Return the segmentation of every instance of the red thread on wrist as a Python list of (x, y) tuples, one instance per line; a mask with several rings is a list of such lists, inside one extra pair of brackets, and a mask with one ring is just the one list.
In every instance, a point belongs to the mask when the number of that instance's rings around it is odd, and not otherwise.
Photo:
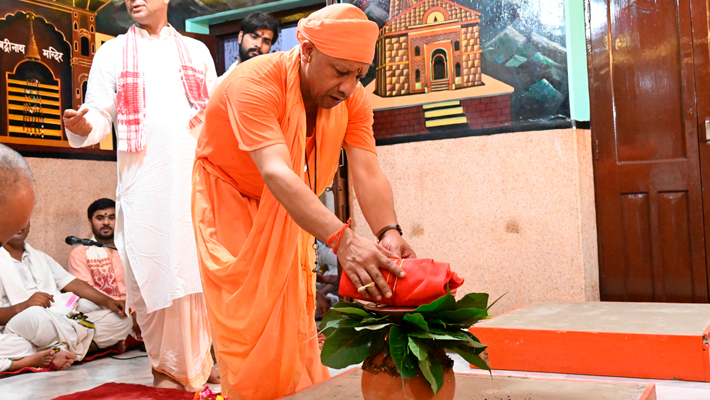
[[(351, 222), (351, 218), (349, 218), (347, 222), (335, 233), (331, 236), (330, 237), (327, 242), (327, 246), (331, 248), (333, 252), (333, 253), (337, 255), (337, 250), (338, 248), (344, 232), (348, 227), (350, 227)], [(335, 245), (333, 247), (333, 245), (334, 240), (335, 241)], [(337, 237), (337, 242), (336, 240)]]

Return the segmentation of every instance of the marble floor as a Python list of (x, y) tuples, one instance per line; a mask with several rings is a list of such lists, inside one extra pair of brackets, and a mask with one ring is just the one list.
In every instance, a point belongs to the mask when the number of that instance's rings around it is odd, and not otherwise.
[[(152, 381), (149, 362), (144, 352), (132, 351), (119, 356), (100, 359), (81, 365), (74, 366), (65, 371), (22, 375), (0, 378), (0, 400), (48, 400), (66, 394), (87, 390), (108, 382), (131, 383), (149, 385)], [(493, 376), (510, 376), (564, 380), (594, 381), (612, 383), (656, 383), (658, 400), (710, 400), (710, 383), (674, 381), (661, 381), (641, 379), (616, 378), (576, 375), (507, 371), (494, 371)], [(483, 371), (471, 370), (466, 362), (458, 356), (454, 355), (455, 371), (461, 373), (488, 374)], [(336, 375), (347, 370), (331, 370), (331, 375)], [(213, 390), (218, 391), (220, 385), (210, 385)]]

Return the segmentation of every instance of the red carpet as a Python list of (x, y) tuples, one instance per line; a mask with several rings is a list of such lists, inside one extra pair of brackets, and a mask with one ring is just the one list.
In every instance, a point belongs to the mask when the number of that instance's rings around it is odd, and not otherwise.
[(107, 383), (87, 391), (80, 392), (55, 398), (54, 400), (85, 400), (89, 399), (94, 400), (193, 400), (194, 393), (182, 390), (174, 389), (161, 389), (142, 385), (118, 383)]

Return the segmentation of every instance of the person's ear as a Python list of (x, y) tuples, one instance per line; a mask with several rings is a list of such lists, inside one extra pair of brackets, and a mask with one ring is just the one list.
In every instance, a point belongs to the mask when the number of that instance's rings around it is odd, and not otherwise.
[(307, 63), (311, 61), (312, 59), (312, 55), (314, 51), (315, 48), (311, 42), (307, 40), (304, 40), (301, 44), (300, 48), (301, 60), (302, 62)]

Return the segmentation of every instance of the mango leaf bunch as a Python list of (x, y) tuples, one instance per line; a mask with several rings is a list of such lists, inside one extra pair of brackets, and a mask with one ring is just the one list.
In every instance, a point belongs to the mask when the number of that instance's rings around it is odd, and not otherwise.
[(321, 355), (322, 363), (329, 367), (339, 369), (362, 362), (370, 355), (375, 356), (383, 351), (390, 356), (402, 378), (415, 378), (419, 372), (427, 380), (436, 395), (444, 383), (444, 369), (440, 361), (432, 355), (434, 349), (441, 348), (455, 352), (470, 363), (479, 368), (490, 371), (489, 365), (481, 356), (487, 347), (468, 331), (469, 327), (479, 321), (489, 317), (488, 311), (494, 303), (488, 306), (489, 295), (484, 293), (469, 293), (457, 302), (452, 294), (448, 293), (433, 302), (421, 306), (399, 318), (382, 314), (364, 307), (358, 303), (338, 303), (325, 314), (319, 328), (326, 338)]

